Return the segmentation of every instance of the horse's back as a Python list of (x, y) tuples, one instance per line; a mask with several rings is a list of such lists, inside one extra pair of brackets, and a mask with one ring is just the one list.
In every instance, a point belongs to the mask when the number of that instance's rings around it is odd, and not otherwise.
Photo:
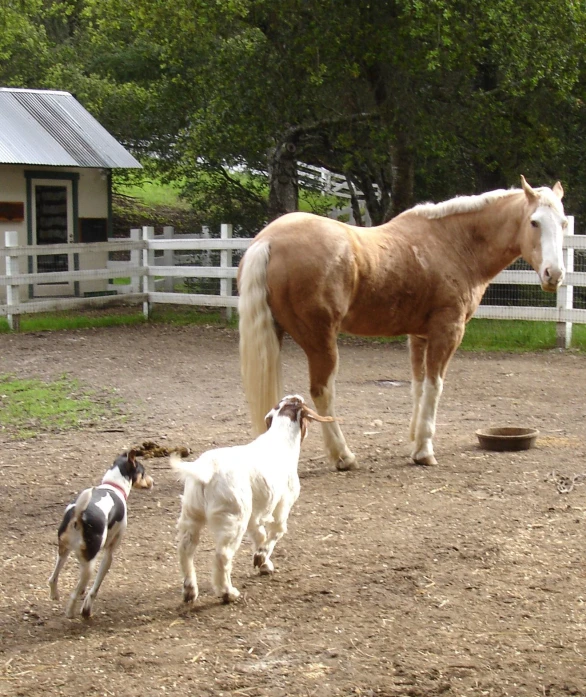
[(269, 224), (255, 239), (255, 243), (268, 243), (270, 248), (266, 276), (266, 283), (271, 309), (276, 320), (288, 331), (294, 314), (298, 316), (301, 311), (320, 317), (325, 321), (330, 317), (341, 318), (347, 311), (356, 281), (355, 246), (351, 227), (343, 223), (307, 213), (292, 213), (281, 217)]

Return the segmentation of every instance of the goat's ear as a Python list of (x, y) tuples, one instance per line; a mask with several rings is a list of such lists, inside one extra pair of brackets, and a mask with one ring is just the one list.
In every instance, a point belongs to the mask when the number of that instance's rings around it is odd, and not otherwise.
[(272, 424), (273, 419), (273, 415), (272, 412), (269, 412), (265, 418), (265, 422), (267, 430), (269, 430)]

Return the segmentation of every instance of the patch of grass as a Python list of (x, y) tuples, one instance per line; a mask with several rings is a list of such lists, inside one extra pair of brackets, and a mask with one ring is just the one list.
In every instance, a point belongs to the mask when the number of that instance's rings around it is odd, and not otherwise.
[[(467, 326), (461, 349), (467, 351), (531, 352), (556, 348), (556, 325), (552, 322), (474, 319)], [(146, 322), (139, 308), (133, 311), (127, 307), (87, 311), (22, 315), (21, 320), (21, 331), (25, 332), (71, 330), (117, 326), (132, 326)], [(231, 320), (227, 322), (221, 310), (201, 309), (197, 307), (176, 305), (160, 305), (153, 308), (150, 321), (182, 326), (193, 325), (216, 325), (238, 328), (238, 312), (233, 312)], [(586, 325), (573, 324), (572, 348), (586, 353)], [(406, 341), (406, 336), (392, 337), (362, 338), (366, 341), (377, 341), (383, 343), (394, 343)], [(0, 333), (10, 332), (6, 318), (0, 318)]]
[[(41, 313), (21, 316), (20, 325), (20, 331), (25, 332), (71, 330), (115, 326), (140, 324), (145, 322), (142, 313), (108, 314), (82, 314), (62, 312), (60, 313)], [(0, 333), (6, 333), (10, 331), (7, 318), (0, 318)]]
[(205, 325), (207, 324), (225, 326), (229, 326), (234, 328), (238, 326), (238, 317), (236, 312), (233, 312), (231, 320), (227, 321), (220, 310), (215, 311), (203, 310), (190, 306), (177, 306), (163, 305), (154, 308), (151, 314), (151, 321), (182, 326), (193, 325)]
[[(54, 331), (99, 328), (117, 326), (132, 326), (146, 323), (141, 310), (136, 309), (133, 313), (126, 307), (122, 312), (120, 307), (100, 310), (56, 313), (41, 313), (21, 316), (21, 332)], [(214, 311), (204, 310), (191, 306), (160, 305), (154, 308), (150, 317), (150, 321), (158, 323), (165, 323), (184, 326), (191, 325), (203, 325), (207, 324), (237, 327), (238, 323), (237, 313), (233, 312), (232, 318), (228, 323), (225, 319), (223, 313), (219, 310)], [(8, 333), (10, 330), (6, 318), (0, 318), (0, 333)]]
[(99, 400), (93, 393), (82, 390), (78, 383), (63, 376), (57, 380), (49, 382), (38, 379), (18, 379), (9, 375), (0, 375), (0, 429), (17, 438), (27, 438), (35, 436), (42, 432), (67, 430), (89, 426), (102, 419), (106, 414), (110, 416), (114, 408), (114, 400)]
[[(462, 350), (475, 351), (532, 352), (553, 349), (556, 345), (556, 324), (551, 322), (507, 320), (472, 319), (467, 326), (465, 335), (461, 345)], [(586, 328), (582, 325), (573, 325), (573, 347), (586, 351)]]
[[(506, 320), (472, 319), (468, 324), (460, 349), (466, 351), (519, 352), (534, 352), (556, 348), (556, 324), (552, 322)], [(571, 348), (581, 351), (586, 351), (586, 325), (573, 324)], [(394, 343), (406, 341), (406, 335), (396, 337), (378, 337), (364, 340), (385, 343)]]
[(153, 180), (146, 180), (139, 184), (116, 185), (116, 192), (122, 195), (138, 199), (146, 205), (152, 207), (157, 207), (161, 206), (188, 209), (190, 208), (189, 204), (181, 199), (179, 195), (179, 187)]

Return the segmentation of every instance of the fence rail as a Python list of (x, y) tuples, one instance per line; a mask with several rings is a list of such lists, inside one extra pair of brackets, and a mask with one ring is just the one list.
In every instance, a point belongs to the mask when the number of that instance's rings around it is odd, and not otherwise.
[[(225, 308), (228, 317), (239, 301), (234, 293), (234, 280), (238, 275), (233, 252), (243, 252), (252, 240), (232, 237), (232, 225), (222, 225), (220, 238), (200, 237), (176, 238), (171, 227), (164, 228), (164, 238), (155, 238), (153, 227), (131, 230), (131, 239), (119, 239), (96, 243), (57, 244), (38, 246), (18, 246), (16, 232), (6, 232), (5, 248), (0, 248), (0, 257), (5, 257), (6, 273), (0, 276), (0, 288), (6, 287), (6, 303), (0, 306), (0, 316), (7, 316), (11, 327), (18, 328), (20, 315), (32, 313), (81, 308), (105, 307), (129, 303), (141, 303), (146, 317), (153, 305), (162, 303)], [(574, 250), (586, 250), (586, 235), (573, 235), (573, 218), (563, 242), (565, 263), (567, 271), (564, 283), (558, 290), (555, 305), (549, 307), (518, 305), (480, 305), (474, 317), (549, 321), (556, 322), (559, 346), (569, 346), (573, 323), (586, 323), (586, 310), (574, 306), (574, 287), (586, 289), (586, 271), (574, 271)], [(20, 262), (36, 255), (63, 253), (88, 255), (93, 252), (125, 253), (130, 257), (127, 261), (109, 260), (106, 268), (37, 273), (20, 271)], [(43, 283), (81, 282), (108, 278), (109, 295), (93, 297), (32, 298), (25, 302), (20, 300), (20, 287)], [(540, 286), (534, 270), (506, 269), (493, 279), (492, 286), (499, 284), (510, 286)], [(216, 293), (186, 292), (176, 292), (176, 279), (211, 279), (219, 282)], [(219, 265), (210, 264), (210, 253), (219, 253)], [(119, 285), (111, 282), (116, 279), (128, 279), (127, 285)], [(205, 262), (196, 266), (194, 256)]]

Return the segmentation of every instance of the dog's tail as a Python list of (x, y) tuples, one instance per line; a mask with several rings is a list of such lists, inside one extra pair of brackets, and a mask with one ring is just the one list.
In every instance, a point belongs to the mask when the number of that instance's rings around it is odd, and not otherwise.
[(77, 522), (79, 522), (83, 513), (87, 508), (91, 499), (93, 488), (88, 488), (81, 492), (77, 499), (75, 503), (74, 518)]
[(205, 453), (196, 460), (190, 462), (182, 460), (179, 454), (173, 452), (170, 456), (170, 466), (179, 476), (180, 480), (185, 482), (189, 477), (204, 485), (208, 484), (214, 473), (214, 465), (212, 460), (208, 453)]

